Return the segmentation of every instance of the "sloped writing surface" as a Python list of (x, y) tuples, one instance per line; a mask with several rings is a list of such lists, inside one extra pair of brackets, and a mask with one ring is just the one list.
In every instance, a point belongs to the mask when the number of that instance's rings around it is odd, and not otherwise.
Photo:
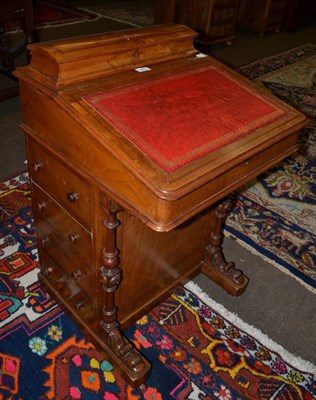
[(173, 74), (124, 87), (98, 93), (83, 97), (85, 101), (97, 111), (132, 143), (166, 171), (171, 172), (211, 152), (237, 140), (274, 121), (284, 116), (288, 112), (261, 94), (217, 67), (208, 66), (180, 73)]

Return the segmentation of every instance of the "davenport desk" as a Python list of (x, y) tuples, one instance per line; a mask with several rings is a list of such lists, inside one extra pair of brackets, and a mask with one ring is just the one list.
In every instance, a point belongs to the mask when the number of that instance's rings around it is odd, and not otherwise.
[(225, 196), (295, 151), (298, 133), (305, 124), (305, 117), (292, 108), (257, 88), (251, 83), (212, 58), (198, 53), (192, 45), (195, 32), (184, 26), (171, 24), (69, 40), (30, 45), (32, 60), (28, 66), (19, 68), (16, 74), (20, 81), (22, 112), (22, 127), (26, 138), (40, 266), (40, 281), (70, 314), (99, 349), (105, 353), (130, 384), (143, 390), (151, 365), (122, 334), (122, 330), (167, 297), (173, 287), (186, 281), (201, 272), (216, 282), (232, 295), (240, 295), (245, 289), (249, 280), (231, 263), (226, 263), (222, 250), (222, 222), (231, 206)]

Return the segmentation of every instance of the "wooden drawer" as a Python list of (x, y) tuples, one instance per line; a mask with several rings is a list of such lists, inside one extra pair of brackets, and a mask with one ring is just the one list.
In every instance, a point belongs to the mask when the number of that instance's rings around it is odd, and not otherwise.
[(37, 224), (39, 228), (38, 232), (41, 239), (44, 239), (46, 235), (53, 236), (52, 239), (57, 237), (66, 244), (68, 248), (67, 252), (73, 252), (82, 263), (87, 266), (91, 261), (92, 253), (91, 246), (91, 235), (84, 227), (73, 219), (70, 215), (66, 213), (62, 207), (58, 204), (35, 184), (32, 184), (32, 196), (34, 215)]
[(90, 184), (81, 177), (71, 170), (58, 160), (46, 150), (28, 138), (27, 143), (29, 168), (32, 180), (42, 188), (75, 218), (89, 230), (91, 225), (90, 204), (91, 189)]
[(91, 264), (81, 259), (76, 252), (73, 252), (70, 246), (62, 240), (55, 231), (51, 229), (49, 225), (42, 220), (39, 220), (36, 227), (38, 238), (38, 249), (40, 262), (48, 256), (49, 258), (54, 264), (56, 266), (55, 271), (58, 277), (66, 277), (76, 282), (76, 284), (87, 292), (91, 296), (93, 295), (92, 276), (92, 271)]
[(39, 220), (36, 227), (38, 238), (38, 247), (47, 253), (53, 261), (57, 264), (68, 274), (73, 278), (76, 279), (87, 276), (91, 273), (91, 267), (89, 261), (81, 259), (79, 255), (70, 248), (72, 247), (61, 239), (56, 231), (52, 230), (50, 226), (44, 220)]
[(74, 280), (53, 261), (43, 249), (39, 248), (40, 268), (40, 274), (45, 280), (61, 298), (65, 300), (77, 311), (83, 308), (88, 308), (93, 310), (93, 303), (91, 293), (88, 292), (79, 284), (81, 280)]

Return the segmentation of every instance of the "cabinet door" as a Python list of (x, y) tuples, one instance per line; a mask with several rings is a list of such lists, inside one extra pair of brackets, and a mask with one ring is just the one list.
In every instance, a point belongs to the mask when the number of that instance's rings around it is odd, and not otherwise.
[(285, 0), (272, 0), (270, 4), (269, 10), (266, 22), (265, 28), (266, 30), (275, 29), (281, 28), (283, 25), (284, 16), (285, 4)]
[(208, 35), (214, 39), (212, 40), (217, 40), (221, 39), (226, 40), (230, 40), (234, 35), (238, 12), (239, 4), (239, 0), (214, 0), (212, 6), (212, 12), (209, 29)]
[(283, 18), (285, 6), (285, 0), (264, 0), (260, 1), (254, 0), (241, 0), (240, 5), (238, 19), (239, 24), (246, 27), (259, 31), (259, 35), (263, 35), (265, 31), (282, 28), (283, 22)]
[(196, 42), (200, 42), (206, 44), (229, 41), (233, 38), (237, 19), (239, 4), (240, 0), (175, 0), (171, 1), (170, 5), (166, 5), (165, 1), (161, 0), (156, 2), (156, 14), (155, 23), (174, 22), (187, 25), (197, 31), (199, 36)]

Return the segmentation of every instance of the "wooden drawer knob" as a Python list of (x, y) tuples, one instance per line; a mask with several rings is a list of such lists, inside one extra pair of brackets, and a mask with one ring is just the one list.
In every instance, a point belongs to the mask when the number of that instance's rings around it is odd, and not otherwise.
[(37, 172), (41, 171), (40, 170), (43, 166), (43, 165), (42, 161), (35, 161), (37, 162), (32, 162), (32, 167), (33, 171)]
[(68, 239), (70, 243), (75, 244), (77, 243), (80, 236), (78, 233), (73, 233), (68, 235)]
[(52, 274), (54, 270), (54, 268), (50, 266), (46, 267), (42, 267), (41, 269), (41, 273), (42, 271), (43, 275), (48, 276)]
[(43, 212), (47, 205), (46, 202), (42, 201), (42, 202), (37, 203), (37, 210), (41, 212)]
[(79, 193), (74, 192), (71, 192), (67, 193), (67, 198), (69, 202), (73, 203), (77, 201), (79, 197), (78, 194)]
[(72, 276), (75, 280), (79, 279), (82, 275), (82, 273), (80, 269), (78, 269), (72, 272)]
[(81, 301), (77, 301), (75, 304), (75, 308), (78, 310), (80, 310), (84, 305), (85, 304)]
[(45, 237), (39, 239), (39, 243), (41, 246), (45, 246), (49, 243), (50, 239), (49, 236), (45, 236)]

